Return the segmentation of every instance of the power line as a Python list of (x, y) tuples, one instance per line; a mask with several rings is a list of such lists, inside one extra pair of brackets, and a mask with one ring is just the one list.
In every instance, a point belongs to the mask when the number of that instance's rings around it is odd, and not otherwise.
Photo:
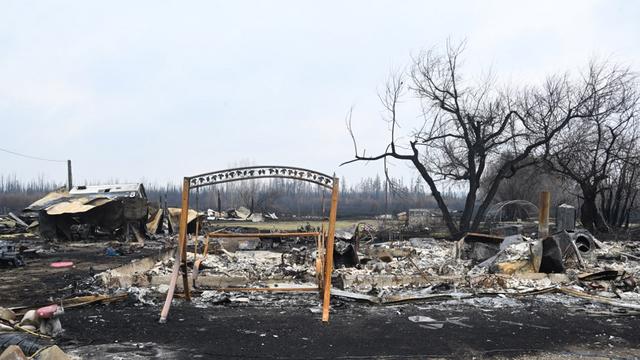
[(28, 155), (20, 153), (5, 149), (1, 148), (0, 147), (0, 151), (1, 151), (18, 156), (19, 156), (36, 160), (46, 161), (53, 162), (59, 162), (63, 163), (67, 161), (66, 160), (62, 160), (50, 159), (33, 156)]

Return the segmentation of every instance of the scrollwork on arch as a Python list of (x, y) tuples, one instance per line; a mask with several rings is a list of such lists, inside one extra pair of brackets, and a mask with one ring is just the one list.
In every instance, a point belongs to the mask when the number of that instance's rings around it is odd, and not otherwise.
[(252, 166), (248, 167), (244, 167), (211, 172), (189, 177), (190, 184), (190, 188), (195, 188), (229, 182), (254, 179), (271, 178), (285, 178), (310, 182), (328, 188), (333, 187), (333, 177), (316, 171), (302, 168), (282, 166)]

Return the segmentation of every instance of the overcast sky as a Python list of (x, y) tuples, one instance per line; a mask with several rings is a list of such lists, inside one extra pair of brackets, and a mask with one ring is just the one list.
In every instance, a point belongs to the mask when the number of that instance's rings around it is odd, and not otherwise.
[[(338, 164), (352, 157), (352, 144), (343, 122), (350, 107), (354, 106), (353, 123), (367, 153), (383, 150), (387, 126), (380, 118), (382, 108), (376, 95), (391, 70), (404, 67), (418, 50), (443, 45), (447, 39), (468, 41), (463, 70), (468, 78), (478, 77), (490, 67), (497, 77), (514, 84), (541, 81), (547, 73), (579, 69), (593, 56), (606, 57), (639, 69), (640, 1), (338, 1), (46, 1), (0, 0), (0, 148), (53, 159), (73, 159), (75, 182), (110, 181), (178, 182), (182, 176), (220, 169), (239, 163), (295, 165), (355, 179), (380, 172), (382, 163), (359, 164), (338, 168)], [(65, 182), (66, 164), (31, 160), (0, 152), (0, 173), (30, 179), (43, 174), (47, 179)], [(405, 164), (392, 167), (399, 176), (414, 176)], [(402, 119), (406, 130), (416, 118)]]

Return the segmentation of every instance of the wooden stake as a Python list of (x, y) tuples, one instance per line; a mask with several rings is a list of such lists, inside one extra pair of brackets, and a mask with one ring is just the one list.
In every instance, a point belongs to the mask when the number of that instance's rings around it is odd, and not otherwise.
[(176, 252), (176, 256), (175, 258), (171, 276), (170, 281), (169, 287), (163, 308), (162, 307), (159, 323), (165, 323), (167, 318), (171, 303), (173, 299), (178, 276), (180, 269), (180, 262), (179, 257), (180, 249), (178, 248)]
[(182, 204), (179, 229), (179, 235), (181, 259), (182, 266), (184, 267), (183, 272), (183, 282), (185, 297), (187, 301), (190, 301), (190, 293), (187, 268), (187, 233), (188, 221), (189, 201), (190, 179), (185, 177), (183, 180), (182, 199)]
[(199, 232), (200, 219), (199, 216), (199, 188), (197, 188), (196, 191), (196, 220), (195, 231), (194, 252), (194, 261), (196, 260), (198, 252)]
[(326, 323), (329, 319), (330, 292), (331, 284), (331, 279), (333, 267), (333, 259), (334, 241), (335, 229), (337, 214), (337, 208), (339, 189), (339, 179), (334, 176), (329, 219), (328, 235), (326, 241), (325, 265), (324, 270), (323, 302), (322, 321)]
[(316, 261), (315, 265), (316, 271), (316, 277), (318, 285), (319, 295), (320, 297), (322, 294), (322, 275), (323, 269), (322, 265), (323, 263), (322, 252), (324, 248), (324, 245), (321, 239), (322, 235), (319, 234), (316, 238)]
[(180, 217), (179, 234), (179, 242), (177, 251), (166, 299), (162, 309), (159, 322), (165, 324), (174, 294), (178, 275), (180, 271), (180, 266), (184, 265), (183, 278), (183, 285), (186, 299), (190, 301), (190, 293), (188, 279), (186, 260), (186, 238), (187, 230), (188, 210), (190, 183), (190, 179), (185, 177), (183, 181), (182, 198), (182, 208)]

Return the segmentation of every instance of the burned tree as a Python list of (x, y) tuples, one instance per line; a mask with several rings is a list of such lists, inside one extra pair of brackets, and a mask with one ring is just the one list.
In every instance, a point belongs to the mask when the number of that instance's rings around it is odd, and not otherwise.
[(611, 227), (619, 228), (624, 226), (628, 228), (632, 210), (636, 209), (636, 202), (638, 198), (638, 192), (640, 188), (640, 153), (638, 149), (637, 138), (633, 137), (633, 141), (630, 141), (623, 151), (620, 161), (616, 162), (608, 179), (603, 182), (602, 190), (600, 194), (600, 209), (607, 224)]
[[(349, 115), (348, 125), (354, 144), (355, 158), (345, 163), (393, 158), (411, 163), (425, 181), (443, 215), (444, 220), (452, 236), (478, 228), (502, 181), (512, 176), (521, 169), (531, 165), (544, 154), (550, 141), (572, 121), (587, 116), (588, 107), (598, 91), (612, 91), (613, 84), (605, 84), (605, 90), (592, 88), (589, 80), (571, 82), (568, 76), (551, 76), (540, 86), (498, 90), (495, 82), (488, 80), (475, 84), (465, 81), (460, 73), (459, 60), (463, 46), (452, 47), (448, 45), (445, 52), (427, 51), (414, 58), (410, 71), (393, 77), (388, 81), (386, 90), (380, 97), (387, 112), (390, 125), (390, 139), (383, 154), (371, 155), (359, 151)], [(409, 92), (420, 99), (424, 116), (422, 121), (405, 142), (400, 143), (396, 133), (398, 126), (397, 107), (404, 92)], [(443, 182), (460, 184), (466, 188), (464, 208), (459, 220), (455, 221), (440, 191)], [(511, 154), (490, 176), (486, 170), (489, 164), (496, 164), (500, 154)], [(486, 184), (486, 191), (480, 191), (481, 184)]]
[[(545, 167), (541, 159), (532, 158), (525, 160), (534, 162), (537, 164), (522, 169), (509, 178), (504, 179), (494, 197), (494, 202), (501, 202), (515, 200), (525, 200), (534, 204), (538, 203), (541, 191), (551, 191), (552, 203), (556, 205), (573, 202), (576, 196), (572, 194), (575, 184), (571, 181)], [(486, 177), (487, 181), (491, 179), (495, 176), (495, 172), (500, 169), (502, 162), (511, 160), (512, 155), (508, 153), (502, 155), (495, 163), (488, 166)], [(481, 193), (486, 192), (491, 184), (483, 182), (481, 186)]]
[[(608, 232), (609, 225), (618, 226), (620, 206), (627, 181), (634, 182), (636, 168), (630, 152), (634, 150), (635, 138), (634, 132), (638, 95), (636, 89), (635, 77), (628, 68), (592, 63), (585, 77), (586, 90), (591, 94), (582, 110), (579, 120), (571, 123), (549, 144), (546, 161), (549, 168), (574, 181), (580, 187), (582, 202), (580, 215), (582, 224), (591, 231)], [(603, 197), (599, 212), (597, 204), (598, 195)], [(632, 198), (632, 194), (627, 188), (626, 199)], [(611, 185), (620, 182), (615, 191)]]

